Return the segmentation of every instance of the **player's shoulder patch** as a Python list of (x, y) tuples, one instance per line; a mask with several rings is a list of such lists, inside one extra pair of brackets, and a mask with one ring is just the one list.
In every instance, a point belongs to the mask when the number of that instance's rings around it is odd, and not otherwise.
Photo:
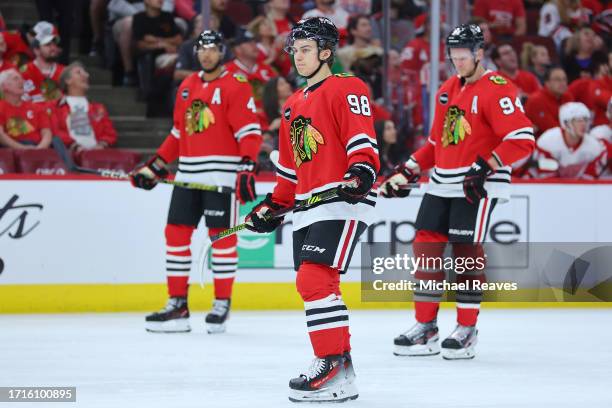
[(350, 73), (338, 73), (333, 75), (336, 77), (343, 78), (355, 77), (355, 75)]
[(497, 85), (505, 85), (508, 83), (506, 79), (503, 77), (499, 75), (490, 75), (489, 78), (490, 81)]
[(232, 76), (239, 82), (244, 83), (248, 82), (247, 78), (243, 75), (239, 73), (236, 73)]

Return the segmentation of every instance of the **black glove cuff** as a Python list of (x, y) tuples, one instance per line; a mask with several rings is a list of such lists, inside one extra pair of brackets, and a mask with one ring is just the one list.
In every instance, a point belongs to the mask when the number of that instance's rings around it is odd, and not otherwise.
[(257, 163), (248, 157), (244, 156), (238, 165), (237, 170), (237, 172), (256, 172), (258, 169)]
[(153, 156), (147, 163), (147, 165), (155, 175), (159, 178), (165, 178), (170, 174), (166, 168), (166, 162), (159, 156)]
[(358, 162), (350, 166), (348, 172), (356, 175), (363, 174), (369, 175), (371, 180), (372, 184), (377, 180), (377, 174), (375, 168), (371, 164), (367, 162)]

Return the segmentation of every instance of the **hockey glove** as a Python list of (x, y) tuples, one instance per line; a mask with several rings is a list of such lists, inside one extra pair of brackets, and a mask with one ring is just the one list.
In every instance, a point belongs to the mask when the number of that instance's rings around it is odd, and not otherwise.
[(268, 193), (263, 201), (256, 205), (246, 217), (245, 220), (246, 224), (246, 228), (252, 231), (260, 233), (268, 233), (273, 231), (282, 224), (284, 217), (271, 218), (271, 214), (275, 211), (282, 209), (282, 206), (273, 202), (271, 193)]
[(150, 190), (154, 188), (157, 183), (157, 179), (166, 179), (169, 175), (165, 162), (160, 156), (154, 156), (145, 163), (145, 165), (132, 171), (129, 176), (131, 183), (134, 187)]
[(356, 204), (368, 195), (376, 179), (376, 170), (370, 163), (364, 162), (358, 162), (351, 165), (344, 176), (344, 179), (347, 183), (338, 187), (337, 192), (338, 195), (342, 200), (351, 204)]
[(410, 194), (411, 190), (410, 188), (402, 188), (402, 185), (404, 185), (417, 182), (420, 177), (420, 170), (417, 162), (411, 157), (408, 161), (395, 167), (395, 173), (385, 180), (380, 187), (381, 195), (386, 198), (402, 198), (406, 197)]
[(255, 183), (256, 163), (248, 157), (244, 157), (240, 163), (237, 170), (236, 189), (236, 195), (241, 204), (248, 202), (254, 201), (256, 198)]
[(487, 176), (493, 173), (493, 170), (487, 162), (482, 158), (479, 155), (477, 159), (470, 167), (465, 176), (463, 183), (463, 190), (467, 201), (471, 204), (478, 204), (480, 200), (487, 197), (487, 192), (484, 186)]

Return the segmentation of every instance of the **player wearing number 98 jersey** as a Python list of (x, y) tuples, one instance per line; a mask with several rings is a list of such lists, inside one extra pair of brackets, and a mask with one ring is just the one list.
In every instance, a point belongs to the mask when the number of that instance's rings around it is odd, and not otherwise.
[[(497, 202), (508, 200), (512, 164), (530, 155), (534, 148), (533, 125), (525, 115), (516, 87), (498, 74), (482, 67), (484, 36), (478, 25), (469, 24), (456, 27), (446, 39), (448, 55), (458, 74), (445, 82), (435, 95), (435, 115), (428, 142), (411, 156), (381, 187), (384, 197), (406, 197), (409, 191), (401, 188), (402, 184), (416, 181), (423, 172), (431, 169), (429, 187), (423, 198), (416, 221), (417, 232), (413, 244), (414, 255), (431, 259), (441, 259), (447, 242), (452, 244), (454, 257), (472, 258), (472, 270), (458, 271), (457, 279), (467, 289), (457, 291), (457, 327), (441, 345), (444, 357), (448, 359), (473, 358), (477, 335), (476, 325), (482, 293), (478, 283), (484, 281), (484, 252), (481, 244), (485, 238), (491, 213)], [(420, 284), (414, 294), (417, 325), (395, 339), (395, 353), (399, 355), (432, 355), (440, 352), (436, 319), (443, 292)], [(444, 269), (436, 269), (434, 262), (417, 270), (414, 277), (422, 282), (439, 282), (445, 279)]]
[(277, 183), (272, 193), (247, 216), (248, 228), (258, 232), (270, 232), (280, 224), (280, 219), (266, 217), (269, 212), (293, 205), (325, 191), (334, 190), (339, 194), (337, 198), (318, 203), (293, 214), (293, 229), (294, 267), (297, 272), (296, 287), (304, 302), (308, 331), (315, 357), (310, 370), (290, 381), (290, 400), (297, 402), (312, 402), (341, 401), (357, 398), (358, 394), (355, 384), (350, 351), (348, 313), (340, 292), (339, 275), (346, 271), (359, 237), (372, 219), (377, 193), (371, 191), (379, 168), (379, 161), (368, 89), (362, 81), (350, 75), (332, 75), (330, 69), (338, 39), (338, 30), (328, 18), (314, 17), (299, 22), (290, 33), (285, 50), (293, 55), (298, 73), (307, 79), (307, 87), (290, 96), (283, 107), (279, 137), (279, 158), (277, 166)]

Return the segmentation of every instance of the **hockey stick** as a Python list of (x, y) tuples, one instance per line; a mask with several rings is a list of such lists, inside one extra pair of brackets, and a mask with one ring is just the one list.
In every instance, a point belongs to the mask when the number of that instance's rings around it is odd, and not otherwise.
[[(120, 170), (100, 169), (94, 169), (82, 167), (75, 164), (63, 143), (58, 139), (53, 139), (53, 146), (69, 171), (74, 172), (97, 175), (106, 178), (121, 180), (129, 180), (129, 174)], [(236, 192), (232, 187), (220, 186), (207, 185), (198, 183), (186, 182), (164, 179), (157, 179), (158, 183), (166, 184), (189, 189), (215, 192), (228, 194)]]
[[(207, 238), (203, 246), (198, 259), (198, 268), (200, 272), (200, 281), (201, 287), (204, 287), (204, 273), (209, 252), (214, 242), (224, 239), (246, 229), (248, 223), (246, 222), (224, 230), (217, 234)], [(338, 197), (337, 190), (338, 189), (334, 188), (333, 189), (314, 195), (307, 199), (299, 201), (298, 203), (292, 206), (281, 209), (270, 214), (265, 217), (267, 220), (281, 217), (291, 212), (306, 209), (324, 202), (334, 199)], [(356, 186), (355, 182), (352, 181), (341, 185), (348, 186)]]

